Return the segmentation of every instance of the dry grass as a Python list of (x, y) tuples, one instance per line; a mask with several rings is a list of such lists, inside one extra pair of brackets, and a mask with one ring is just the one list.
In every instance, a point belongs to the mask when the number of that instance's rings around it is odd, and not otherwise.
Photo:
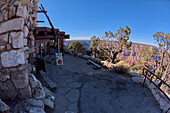
[(121, 61), (116, 64), (117, 65), (115, 69), (116, 72), (122, 74), (127, 73), (129, 71), (130, 67), (131, 66), (127, 63), (123, 61)]

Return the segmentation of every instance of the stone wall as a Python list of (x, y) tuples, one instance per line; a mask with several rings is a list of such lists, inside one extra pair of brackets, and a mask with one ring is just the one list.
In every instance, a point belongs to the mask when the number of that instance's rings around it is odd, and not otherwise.
[(36, 1), (34, 0), (1, 0), (0, 3), (0, 98), (5, 99), (16, 97), (23, 98), (33, 97), (34, 89), (39, 83), (39, 86), (42, 86), (40, 82), (36, 80), (35, 75), (31, 74), (32, 70), (32, 64), (34, 63), (35, 49), (34, 43), (35, 41), (33, 33), (33, 31), (35, 27), (37, 14), (36, 13)]

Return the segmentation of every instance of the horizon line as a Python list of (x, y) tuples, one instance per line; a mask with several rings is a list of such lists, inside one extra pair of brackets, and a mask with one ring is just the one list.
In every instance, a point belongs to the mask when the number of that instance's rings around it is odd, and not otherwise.
[[(87, 37), (80, 37), (80, 38), (83, 38), (83, 39), (68, 39), (66, 41), (90, 41), (91, 39), (84, 39), (87, 38)], [(155, 47), (158, 47), (158, 45), (156, 45), (156, 43), (155, 44), (143, 43), (143, 42), (136, 42), (136, 41), (131, 41), (133, 45), (133, 43), (137, 43), (137, 44), (144, 44), (145, 45), (155, 46)], [(74, 37), (74, 38), (78, 38), (78, 37)], [(88, 37), (88, 38), (90, 38)]]

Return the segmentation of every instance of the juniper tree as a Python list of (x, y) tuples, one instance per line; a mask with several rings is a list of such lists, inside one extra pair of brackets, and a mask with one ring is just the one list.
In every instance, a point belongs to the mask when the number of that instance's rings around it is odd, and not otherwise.
[(166, 34), (161, 31), (162, 32), (158, 32), (153, 35), (154, 39), (155, 39), (157, 44), (158, 44), (159, 48), (159, 53), (158, 57), (159, 57), (158, 61), (160, 65), (160, 76), (163, 77), (161, 78), (165, 80), (170, 73), (170, 65), (169, 67), (170, 63), (170, 52), (169, 54), (170, 50), (170, 33)]
[(109, 31), (110, 32), (105, 32), (105, 37), (103, 39), (103, 44), (104, 42), (106, 46), (106, 50), (105, 50), (108, 54), (108, 56), (112, 63), (114, 63), (115, 59), (116, 59), (118, 54), (123, 53), (121, 52), (125, 49), (130, 49), (132, 43), (133, 42), (129, 41), (129, 36), (131, 32), (130, 28), (127, 25), (125, 29), (120, 27), (120, 29), (116, 32), (118, 33), (113, 34), (113, 32)]
[(100, 43), (100, 38), (99, 38), (95, 36), (94, 35), (91, 39), (90, 48), (89, 46), (89, 51), (92, 51), (92, 54), (93, 52), (96, 59), (96, 54), (99, 53), (98, 48), (98, 47)]
[(85, 47), (84, 49), (83, 44), (78, 41), (74, 41), (70, 42), (70, 43), (68, 47), (68, 50), (73, 52), (77, 52), (84, 53), (85, 51)]

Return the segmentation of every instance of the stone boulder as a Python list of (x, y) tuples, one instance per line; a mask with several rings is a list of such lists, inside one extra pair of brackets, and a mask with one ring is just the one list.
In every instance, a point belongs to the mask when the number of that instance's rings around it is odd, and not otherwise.
[(54, 108), (54, 105), (55, 97), (53, 93), (45, 87), (44, 86), (44, 90), (46, 95), (44, 100), (43, 101), (45, 105), (51, 108)]
[(95, 61), (95, 57), (90, 56), (92, 57), (88, 58), (93, 61), (94, 63)]
[(29, 99), (27, 99), (26, 102), (27, 103), (31, 105), (32, 106), (37, 107), (44, 108), (44, 104), (42, 100), (38, 100), (31, 98)]
[(19, 89), (26, 88), (28, 85), (28, 74), (24, 73), (26, 74), (18, 73), (19, 72), (15, 73), (12, 73), (11, 76), (11, 81), (12, 79), (14, 86), (15, 84), (15, 87)]
[(127, 74), (132, 77), (139, 77), (140, 75), (140, 73), (132, 72), (128, 72)]
[(112, 63), (107, 61), (101, 61), (101, 65), (102, 63), (104, 67), (105, 65), (105, 67), (113, 69), (115, 66), (116, 65)]
[(6, 113), (10, 111), (10, 109), (8, 105), (6, 104), (0, 99), (0, 113)]
[(27, 98), (32, 97), (32, 93), (30, 85), (28, 85), (28, 86), (24, 88), (19, 90), (23, 98)]
[(83, 55), (83, 59), (87, 60), (90, 59), (90, 56), (86, 55)]
[(10, 112), (13, 113), (45, 113), (44, 108), (44, 102), (43, 104), (42, 100), (37, 100), (32, 98), (28, 98), (30, 99), (18, 100), (17, 104), (14, 105), (13, 110), (12, 108)]
[(7, 90), (6, 90), (1, 93), (1, 97), (4, 99), (6, 99), (16, 97), (17, 93), (16, 89), (13, 84), (11, 80), (7, 80), (6, 82), (7, 88), (8, 86)]
[(5, 80), (10, 79), (10, 75), (8, 74), (4, 74), (0, 72), (0, 81), (7, 81)]
[(31, 107), (29, 111), (29, 113), (45, 113), (44, 109), (37, 107)]
[(29, 82), (31, 86), (31, 88), (33, 88), (37, 87), (40, 81), (36, 79), (36, 77), (32, 74), (30, 74), (29, 77)]
[(133, 77), (131, 78), (133, 82), (134, 81), (136, 83), (143, 84), (144, 79), (141, 75), (141, 77)]
[(82, 53), (77, 53), (77, 57), (81, 57), (80, 58), (82, 57)]
[(101, 64), (101, 61), (103, 60), (99, 59), (96, 58), (95, 61), (96, 63)]
[(45, 93), (44, 88), (43, 88), (41, 83), (39, 82), (38, 86), (33, 89), (33, 98), (35, 99), (39, 99), (37, 100), (41, 99), (41, 100), (45, 99)]

